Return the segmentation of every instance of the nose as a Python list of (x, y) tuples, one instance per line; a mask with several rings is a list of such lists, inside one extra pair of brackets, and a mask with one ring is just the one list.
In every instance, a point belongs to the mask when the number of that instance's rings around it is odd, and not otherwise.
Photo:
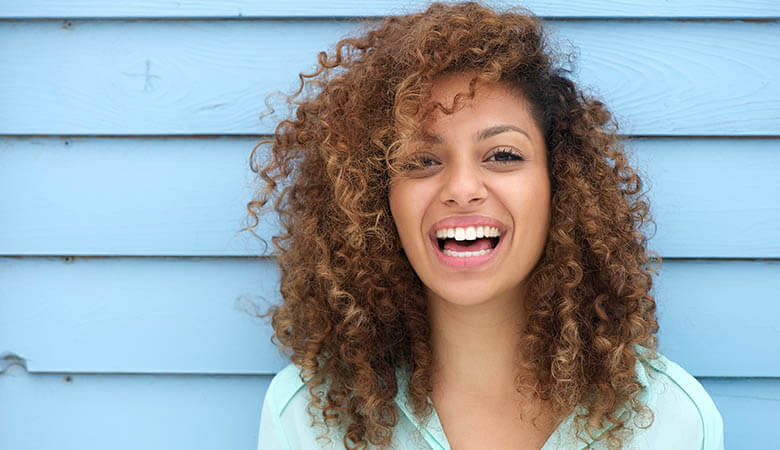
[(467, 163), (461, 163), (449, 166), (446, 170), (449, 172), (445, 177), (445, 181), (440, 193), (440, 200), (445, 204), (449, 206), (473, 206), (481, 204), (487, 198), (487, 189), (484, 183), (483, 175), (480, 168), (476, 165)]

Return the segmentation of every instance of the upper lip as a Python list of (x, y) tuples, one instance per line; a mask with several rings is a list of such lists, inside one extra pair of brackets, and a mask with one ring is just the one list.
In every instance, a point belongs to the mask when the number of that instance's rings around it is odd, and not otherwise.
[(436, 222), (431, 228), (430, 232), (431, 236), (435, 237), (437, 231), (441, 229), (454, 228), (460, 227), (463, 228), (469, 227), (488, 226), (498, 228), (499, 232), (503, 234), (507, 227), (501, 222), (493, 218), (485, 216), (472, 215), (470, 216), (454, 216), (446, 218)]

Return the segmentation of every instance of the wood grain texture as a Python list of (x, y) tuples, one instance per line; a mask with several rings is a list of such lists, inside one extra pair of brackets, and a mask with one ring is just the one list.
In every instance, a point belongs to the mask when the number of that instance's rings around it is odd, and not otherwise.
[[(0, 22), (0, 58), (5, 68), (0, 74), (0, 134), (128, 135), (259, 134), (272, 130), (274, 116), (261, 123), (259, 116), (266, 111), (264, 101), (268, 93), (293, 89), (298, 73), (311, 71), (317, 51), (328, 48), (357, 25), (346, 21), (120, 21)], [(780, 125), (780, 55), (775, 51), (780, 45), (780, 23), (650, 21), (623, 21), (551, 22), (557, 41), (574, 43), (580, 54), (575, 79), (612, 107), (626, 134), (655, 135), (777, 136)]]
[(221, 376), (78, 375), (29, 375), (19, 368), (13, 367), (0, 378), (0, 448), (11, 450), (38, 450), (47, 449), (70, 450), (135, 450), (139, 449), (154, 450), (185, 449), (190, 450), (257, 449), (259, 423), (262, 403), (271, 376)]
[[(250, 138), (125, 139), (85, 138), (0, 138), (0, 191), (15, 194), (0, 196), (0, 210), (15, 213), (0, 215), (0, 255), (60, 255), (239, 256), (269, 254), (259, 240), (240, 230), (246, 225), (246, 204), (253, 196), (253, 175), (249, 170), (248, 155), (257, 140)], [(657, 227), (649, 246), (665, 257), (780, 258), (780, 158), (780, 139), (642, 139), (630, 144), (649, 191)], [(278, 229), (274, 216), (266, 215), (256, 232), (268, 240)]]
[[(212, 18), (233, 17), (368, 17), (403, 13), (424, 8), (429, 2), (417, 0), (373, 0), (369, 2), (353, 0), (340, 0), (324, 2), (313, 0), (287, 0), (278, 2), (243, 0), (198, 0), (176, 1), (133, 0), (118, 2), (110, 0), (67, 0), (63, 1), (31, 0), (22, 2), (13, 0), (0, 0), (0, 18), (52, 18), (75, 17), (124, 18), (182, 18), (207, 17)], [(556, 0), (497, 1), (493, 0), (486, 3), (499, 6), (521, 5), (544, 17), (599, 18), (669, 17), (694, 18), (780, 18), (780, 4), (771, 0), (749, 0), (737, 2), (726, 0), (679, 0), (674, 2), (615, 0), (586, 0), (575, 2)]]
[[(24, 360), (29, 372), (271, 374), (286, 364), (270, 341), (270, 327), (253, 313), (279, 301), (277, 268), (271, 259), (79, 258), (67, 263), (60, 258), (0, 258), (0, 353), (11, 353)], [(661, 351), (696, 376), (780, 376), (780, 360), (774, 357), (780, 331), (775, 319), (780, 313), (780, 262), (728, 261), (667, 261), (656, 284)]]

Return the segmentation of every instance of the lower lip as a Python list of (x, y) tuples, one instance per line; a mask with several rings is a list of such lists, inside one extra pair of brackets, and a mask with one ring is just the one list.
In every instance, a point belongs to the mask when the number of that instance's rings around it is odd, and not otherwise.
[(439, 248), (438, 241), (434, 236), (431, 240), (435, 252), (440, 262), (449, 267), (461, 269), (466, 268), (475, 268), (486, 264), (493, 259), (504, 241), (504, 236), (501, 236), (497, 245), (489, 252), (483, 255), (467, 257), (459, 257), (447, 255)]

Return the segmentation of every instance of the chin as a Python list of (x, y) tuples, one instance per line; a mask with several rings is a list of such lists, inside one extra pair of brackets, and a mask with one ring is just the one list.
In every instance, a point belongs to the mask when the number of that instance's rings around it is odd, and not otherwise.
[(488, 304), (492, 301), (499, 301), (513, 298), (519, 300), (519, 294), (511, 290), (503, 291), (496, 291), (494, 282), (486, 286), (484, 282), (476, 283), (464, 283), (452, 282), (438, 289), (427, 289), (431, 300), (437, 301), (459, 306), (476, 306)]

